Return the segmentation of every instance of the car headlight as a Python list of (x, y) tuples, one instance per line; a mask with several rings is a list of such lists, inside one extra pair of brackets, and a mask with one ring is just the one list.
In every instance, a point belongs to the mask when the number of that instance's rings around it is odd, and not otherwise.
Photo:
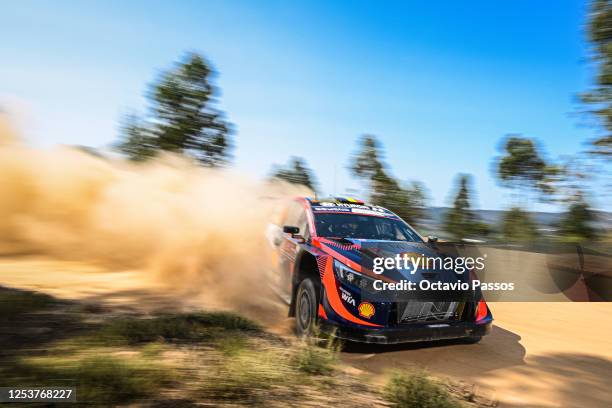
[(335, 276), (341, 281), (348, 284), (364, 289), (372, 288), (373, 286), (374, 279), (361, 274), (361, 273), (355, 271), (339, 261), (334, 259), (334, 268)]

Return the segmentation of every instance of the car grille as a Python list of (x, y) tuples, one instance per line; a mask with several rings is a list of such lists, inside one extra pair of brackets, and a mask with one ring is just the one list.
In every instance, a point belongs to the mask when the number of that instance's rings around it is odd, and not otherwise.
[(411, 301), (407, 302), (401, 302), (397, 304), (397, 308), (398, 323), (402, 324), (407, 323), (456, 320), (459, 318), (463, 308), (463, 302), (430, 302)]

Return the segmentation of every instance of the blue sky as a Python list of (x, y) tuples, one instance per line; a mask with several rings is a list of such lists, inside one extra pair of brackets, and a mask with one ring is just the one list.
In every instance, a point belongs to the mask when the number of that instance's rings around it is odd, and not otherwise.
[[(19, 112), (19, 126), (33, 145), (76, 144), (105, 147), (117, 139), (119, 118), (126, 113), (146, 110), (145, 91), (154, 78), (188, 50), (202, 51), (219, 73), (216, 82), (222, 92), (219, 105), (236, 127), (234, 161), (236, 168), (265, 177), (272, 163), (283, 164), (292, 155), (303, 156), (314, 170), (324, 193), (337, 193), (360, 187), (345, 170), (359, 135), (366, 133), (377, 135), (386, 149), (387, 160), (396, 178), (425, 182), (433, 205), (447, 205), (457, 172), (473, 174), (477, 208), (505, 209), (511, 194), (497, 185), (491, 173), (492, 159), (504, 134), (518, 133), (538, 139), (550, 159), (584, 150), (584, 142), (595, 135), (595, 130), (578, 126), (576, 94), (588, 87), (592, 72), (588, 64), (583, 21), (588, 5), (579, 1), (536, 2), (532, 1), (423, 2), (325, 1), (244, 1), (119, 2), (3, 2), (0, 20), (0, 102)], [(595, 207), (612, 209), (612, 204), (596, 196)], [(553, 210), (549, 205), (536, 208)]]

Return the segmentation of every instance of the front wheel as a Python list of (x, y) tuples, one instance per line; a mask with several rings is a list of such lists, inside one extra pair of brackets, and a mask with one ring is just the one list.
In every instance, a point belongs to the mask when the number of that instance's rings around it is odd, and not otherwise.
[(318, 299), (315, 285), (311, 278), (306, 278), (299, 285), (296, 298), (296, 331), (299, 336), (310, 336), (313, 332), (317, 319), (317, 315)]

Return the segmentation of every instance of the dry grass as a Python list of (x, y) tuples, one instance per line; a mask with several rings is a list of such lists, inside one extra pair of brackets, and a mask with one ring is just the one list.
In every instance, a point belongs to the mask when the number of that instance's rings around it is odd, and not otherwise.
[(418, 371), (407, 374), (397, 372), (392, 375), (384, 390), (386, 398), (395, 406), (399, 408), (460, 408), (462, 405), (445, 387), (430, 377), (424, 372)]
[[(309, 406), (313, 407), (339, 405), (344, 407), (385, 406), (390, 402), (401, 407), (455, 407), (453, 400), (444, 389), (425, 376), (394, 376), (384, 392), (371, 388), (364, 379), (346, 373), (338, 365), (339, 343), (330, 338), (315, 337), (309, 340), (285, 339), (266, 332), (256, 323), (232, 313), (207, 312), (167, 314), (150, 317), (137, 315), (119, 316), (104, 308), (81, 307), (48, 297), (26, 292), (8, 293), (5, 289), (3, 299), (11, 299), (10, 319), (0, 320), (0, 331), (13, 331), (11, 341), (0, 342), (4, 349), (0, 362), (0, 376), (6, 385), (77, 386), (77, 404), (103, 406), (122, 404), (184, 406), (204, 403), (209, 406), (255, 405), (273, 407)], [(47, 331), (43, 337), (35, 333), (43, 329)], [(69, 321), (69, 326), (51, 323)]]

